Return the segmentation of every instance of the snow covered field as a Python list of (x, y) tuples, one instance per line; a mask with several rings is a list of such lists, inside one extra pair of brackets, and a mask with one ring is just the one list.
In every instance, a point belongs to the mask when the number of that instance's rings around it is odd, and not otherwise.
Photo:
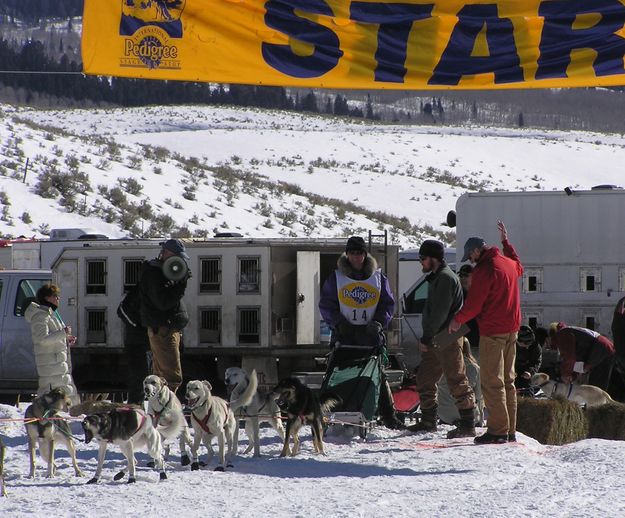
[[(446, 426), (436, 433), (419, 436), (377, 428), (364, 440), (333, 431), (326, 441), (327, 457), (314, 455), (308, 427), (303, 435), (302, 453), (296, 458), (279, 458), (281, 443), (273, 430), (262, 428), (261, 459), (238, 456), (234, 468), (224, 473), (212, 471), (214, 464), (193, 472), (181, 467), (176, 456), (169, 460), (168, 481), (158, 482), (158, 473), (146, 467), (139, 468), (137, 483), (131, 485), (111, 479), (123, 463), (121, 453), (114, 447), (110, 447), (101, 481), (96, 485), (84, 485), (95, 471), (97, 453), (95, 444), (78, 444), (78, 459), (86, 477), (75, 478), (67, 451), (57, 451), (59, 472), (56, 478), (46, 480), (43, 461), (39, 458), (36, 479), (28, 479), (28, 455), (23, 425), (17, 421), (0, 421), (0, 430), (7, 446), (5, 467), (8, 497), (0, 499), (0, 515), (8, 517), (73, 517), (149, 516), (212, 517), (421, 517), (516, 517), (555, 516), (621, 517), (625, 515), (625, 488), (623, 484), (625, 443), (593, 439), (563, 446), (544, 446), (521, 434), (517, 444), (473, 446), (470, 439), (445, 440)], [(0, 405), (0, 419), (19, 419), (25, 410)], [(148, 455), (142, 453), (137, 456), (143, 467)], [(72, 428), (82, 438), (78, 422)], [(243, 431), (240, 452), (247, 442)]]
[[(37, 228), (53, 219), (55, 227), (91, 227), (114, 238), (128, 233), (116, 221), (106, 222), (95, 216), (94, 209), (115, 211), (115, 206), (99, 193), (100, 186), (111, 189), (132, 178), (142, 185), (141, 193), (126, 195), (131, 203), (149, 203), (155, 214), (166, 215), (194, 234), (229, 229), (253, 237), (299, 236), (336, 237), (387, 229), (393, 242), (412, 248), (424, 238), (449, 229), (441, 224), (461, 193), (478, 190), (546, 190), (622, 183), (621, 165), (625, 160), (625, 138), (621, 135), (473, 127), (437, 127), (379, 124), (309, 114), (228, 107), (151, 107), (127, 109), (46, 111), (0, 106), (0, 166), (4, 157), (9, 165), (0, 180), (0, 186), (11, 202), (6, 217), (0, 218), (0, 234), (41, 235)], [(57, 198), (41, 198), (32, 192), (42, 174), (55, 163), (58, 171), (67, 172), (72, 161), (75, 169), (88, 176), (91, 188), (77, 197), (86, 210), (68, 212)], [(245, 180), (225, 180), (210, 172), (203, 176), (189, 174), (183, 162), (192, 158), (205, 166), (248, 175), (264, 185)], [(375, 212), (406, 220), (416, 230), (408, 231), (380, 219)], [(299, 188), (299, 193), (277, 189), (280, 181)], [(161, 158), (150, 157), (144, 146), (161, 151)], [(20, 221), (25, 206), (29, 208), (31, 223)], [(24, 181), (23, 172), (26, 158), (30, 159), (29, 172)], [(342, 209), (329, 199), (353, 205)], [(453, 234), (438, 234), (451, 244)], [(118, 154), (112, 153), (110, 142), (118, 144)], [(148, 230), (148, 220), (135, 223)]]

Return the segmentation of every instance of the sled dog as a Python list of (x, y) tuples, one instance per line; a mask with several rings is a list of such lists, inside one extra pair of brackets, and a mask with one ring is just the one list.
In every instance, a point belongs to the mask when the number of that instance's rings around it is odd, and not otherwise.
[[(296, 378), (286, 378), (281, 380), (273, 390), (273, 396), (279, 406), (287, 415), (287, 422), (283, 448), (280, 456), (283, 457), (288, 455), (295, 456), (300, 450), (299, 431), (305, 423), (311, 426), (314, 451), (325, 455), (323, 443), (323, 413), (328, 412), (341, 401), (336, 395), (326, 394), (320, 398), (308, 387)], [(289, 449), (289, 443), (291, 436), (293, 440), (293, 448)]]
[[(165, 471), (161, 448), (161, 436), (153, 425), (152, 421), (145, 411), (137, 406), (129, 405), (113, 408), (109, 411), (87, 415), (82, 422), (86, 444), (95, 439), (99, 442), (98, 465), (94, 477), (88, 481), (88, 485), (95, 483), (100, 479), (108, 442), (119, 446), (127, 461), (129, 477), (128, 483), (136, 483), (136, 464), (134, 454), (135, 449), (146, 447), (160, 473), (160, 481), (167, 478)], [(114, 477), (116, 481), (124, 475), (123, 470)]]
[(47, 463), (47, 477), (52, 478), (55, 474), (56, 468), (54, 460), (55, 450), (55, 441), (60, 441), (65, 444), (70, 455), (76, 476), (83, 475), (77, 464), (75, 447), (69, 423), (59, 417), (59, 412), (68, 411), (71, 400), (62, 388), (56, 388), (35, 398), (26, 410), (25, 415), (25, 425), (28, 438), (28, 443), (30, 455), (30, 467), (29, 478), (34, 478), (36, 465), (35, 458), (37, 445), (41, 455)]
[[(237, 367), (229, 367), (225, 373), (225, 382), (230, 392), (230, 398), (231, 405), (241, 398), (245, 391), (251, 388), (253, 395), (251, 402), (246, 406), (242, 406), (233, 411), (237, 420), (245, 420), (245, 430), (250, 443), (244, 453), (246, 454), (253, 450), (254, 457), (260, 457), (260, 448), (259, 431), (261, 422), (269, 422), (283, 441), (285, 434), (281, 419), (280, 409), (270, 393), (263, 393), (257, 390), (258, 382), (255, 369), (249, 376), (243, 369)], [(234, 452), (238, 451), (238, 438), (239, 432), (238, 425), (235, 429), (234, 444)]]
[[(217, 436), (219, 448), (219, 463), (214, 471), (224, 471), (227, 459), (229, 468), (231, 458), (234, 453), (234, 434), (238, 425), (233, 412), (242, 406), (249, 405), (253, 395), (251, 386), (235, 401), (230, 404), (223, 399), (212, 395), (212, 386), (207, 380), (192, 380), (187, 383), (186, 390), (187, 405), (191, 412), (191, 421), (194, 431), (194, 440), (191, 448), (193, 457), (192, 470), (199, 469), (198, 451), (200, 443), (204, 443), (208, 451), (209, 459), (212, 454), (210, 443), (213, 436)], [(226, 456), (226, 445), (228, 450)]]
[(582, 406), (590, 407), (597, 406), (613, 402), (613, 400), (608, 393), (598, 387), (590, 385), (585, 385), (571, 384), (550, 380), (549, 375), (544, 373), (535, 373), (530, 380), (530, 385), (540, 387), (548, 398), (552, 398), (556, 396), (563, 397)]
[(147, 412), (151, 419), (153, 425), (159, 433), (165, 450), (165, 459), (169, 453), (169, 441), (178, 437), (181, 457), (181, 464), (186, 467), (190, 462), (186, 447), (191, 445), (191, 439), (181, 403), (172, 390), (167, 386), (167, 382), (164, 378), (154, 375), (148, 375), (143, 382), (143, 388), (145, 397), (148, 403)]

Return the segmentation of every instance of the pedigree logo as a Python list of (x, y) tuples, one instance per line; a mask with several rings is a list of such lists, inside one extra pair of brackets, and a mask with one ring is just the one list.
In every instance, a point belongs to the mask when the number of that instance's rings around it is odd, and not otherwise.
[(351, 283), (341, 288), (339, 295), (340, 301), (341, 303), (350, 307), (363, 308), (367, 308), (375, 306), (378, 302), (379, 292), (372, 286), (367, 284)]
[(145, 27), (140, 29), (130, 38), (124, 39), (124, 52), (123, 56), (120, 60), (120, 66), (127, 67), (155, 69), (157, 68), (166, 69), (180, 69), (180, 61), (178, 58), (178, 47), (169, 40), (158, 27)]
[(122, 0), (122, 16), (120, 22), (120, 36), (127, 36), (124, 40), (124, 51), (123, 56), (120, 60), (120, 66), (124, 67), (157, 69), (181, 69), (178, 46), (171, 40), (182, 38), (183, 32), (181, 16), (186, 4), (186, 0)]

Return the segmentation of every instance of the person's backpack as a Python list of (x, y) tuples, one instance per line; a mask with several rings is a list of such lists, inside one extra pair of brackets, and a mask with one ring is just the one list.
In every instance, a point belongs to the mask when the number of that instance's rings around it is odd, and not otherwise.
[(117, 309), (117, 314), (122, 321), (127, 325), (137, 328), (141, 328), (140, 307), (140, 292), (138, 284), (131, 287), (120, 303)]

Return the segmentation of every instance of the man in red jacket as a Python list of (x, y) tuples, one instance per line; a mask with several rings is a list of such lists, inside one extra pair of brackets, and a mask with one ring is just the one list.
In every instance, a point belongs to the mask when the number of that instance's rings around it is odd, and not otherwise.
[(476, 237), (469, 238), (464, 246), (463, 262), (469, 260), (475, 264), (471, 289), (462, 309), (456, 314), (449, 326), (449, 331), (454, 332), (464, 323), (476, 317), (480, 335), (479, 345), (481, 376), (481, 386), (485, 404), (488, 409), (487, 432), (475, 439), (475, 444), (503, 443), (515, 440), (517, 399), (514, 383), (515, 375), (515, 361), (517, 332), (521, 322), (520, 299), (518, 279), (524, 271), (516, 252), (508, 240), (505, 225), (499, 220), (498, 225), (503, 247), (503, 256), (496, 246), (487, 246), (482, 238)]

